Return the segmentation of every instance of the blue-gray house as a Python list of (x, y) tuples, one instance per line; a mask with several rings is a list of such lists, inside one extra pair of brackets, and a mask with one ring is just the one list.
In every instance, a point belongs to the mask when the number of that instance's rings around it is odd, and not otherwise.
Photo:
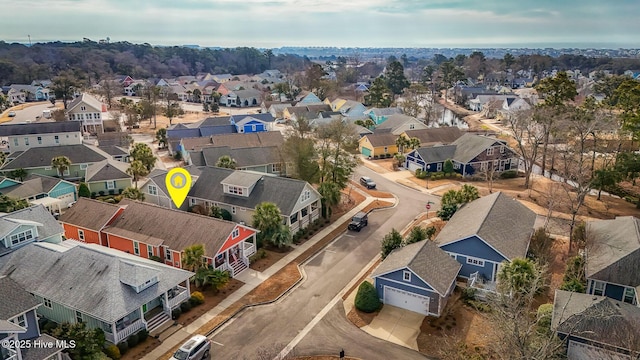
[(525, 258), (527, 253), (536, 218), (536, 214), (518, 201), (500, 192), (480, 198), (465, 205), (457, 211), (445, 226), (435, 240), (439, 247), (460, 263), (462, 267), (458, 276), (486, 284), (486, 288), (490, 289), (494, 286), (501, 263), (516, 258)]
[(630, 216), (624, 216), (613, 219), (589, 221), (586, 225), (586, 235), (591, 243), (586, 252), (585, 271), (585, 276), (588, 282), (587, 290), (588, 294), (604, 296), (634, 305), (640, 305), (640, 219)]
[(395, 306), (426, 315), (440, 316), (450, 295), (455, 287), (455, 281), (461, 266), (446, 253), (439, 249), (433, 241), (426, 240), (416, 243), (410, 244), (394, 251), (379, 265), (372, 275), (379, 298), (385, 304)]
[(251, 114), (233, 115), (230, 119), (230, 123), (237, 128), (235, 132), (240, 133), (251, 133), (267, 131), (273, 130), (274, 123), (274, 119), (271, 113), (264, 113), (260, 114)]

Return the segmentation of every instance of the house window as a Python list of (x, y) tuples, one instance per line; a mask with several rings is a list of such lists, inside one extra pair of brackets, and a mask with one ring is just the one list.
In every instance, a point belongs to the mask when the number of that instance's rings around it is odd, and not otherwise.
[(480, 170), (482, 171), (486, 171), (487, 169), (487, 164), (489, 163), (485, 162), (482, 162), (481, 165)]
[(439, 171), (437, 172), (442, 171), (443, 164), (442, 163), (438, 163), (437, 166), (437, 171)]
[(170, 249), (166, 248), (165, 249), (165, 259), (171, 261), (172, 259), (172, 251)]
[(275, 164), (271, 164), (271, 171), (275, 173), (275, 172), (279, 172), (278, 173), (282, 171), (282, 167), (281, 163), (277, 163)]
[(229, 193), (233, 194), (242, 195), (243, 195), (243, 188), (234, 186), (229, 186), (228, 189), (229, 189)]
[(154, 257), (153, 247), (151, 245), (147, 245), (148, 256), (150, 259), (153, 255)]
[(84, 231), (79, 229), (78, 230), (78, 236), (79, 240), (83, 241), (85, 240)]
[(502, 155), (505, 151), (505, 146), (500, 146), (500, 152)]
[(409, 282), (411, 281), (411, 272), (409, 271), (403, 271), (403, 280)]
[(235, 228), (232, 233), (232, 238), (234, 238), (234, 239), (238, 237), (239, 235), (239, 229), (237, 228)]
[(27, 146), (29, 145), (29, 138), (25, 137), (24, 139), (26, 147)]
[(252, 131), (255, 132), (256, 132), (256, 125), (252, 125)]
[(454, 169), (460, 169), (460, 165), (461, 164), (457, 163), (452, 164), (454, 165)]
[(190, 205), (193, 206), (196, 204), (196, 200), (194, 198), (190, 198), (189, 201)]
[(151, 195), (157, 195), (157, 187), (154, 185), (148, 185), (148, 193)]
[(57, 144), (59, 144), (59, 136), (55, 135), (57, 136), (54, 136), (54, 142)]
[(296, 211), (296, 213), (290, 216), (290, 224), (293, 224), (297, 222), (298, 220), (298, 214)]
[(384, 152), (385, 154), (388, 153), (388, 147), (384, 147)]
[(499, 161), (498, 160), (494, 160), (493, 165), (496, 166), (498, 165)]
[(75, 314), (76, 318), (76, 322), (78, 323), (82, 323), (83, 321), (82, 313), (78, 311), (76, 311)]
[(115, 189), (115, 181), (107, 181), (106, 184), (106, 188), (109, 189)]
[(100, 113), (95, 113), (94, 115), (94, 119), (99, 120), (101, 117)]
[(33, 239), (33, 234), (31, 229), (30, 229), (23, 232), (18, 233), (10, 236), (11, 244), (13, 245), (17, 245), (19, 244), (30, 240)]
[(88, 166), (87, 164), (80, 164), (80, 169), (82, 170), (86, 170)]
[(306, 207), (302, 209), (301, 210), (301, 217), (303, 217), (303, 218), (307, 216), (308, 215), (308, 211)]
[(139, 247), (139, 243), (136, 241), (134, 241), (133, 244), (134, 249), (134, 253), (135, 255), (139, 255), (140, 254)]
[(309, 190), (305, 190), (302, 195), (301, 198), (301, 202), (303, 202), (311, 198), (311, 192)]
[(89, 120), (92, 119), (92, 113), (87, 113), (89, 114), (85, 114), (87, 115), (87, 119)]
[(86, 106), (81, 106), (81, 111), (86, 111)]
[(27, 326), (26, 316), (23, 314), (14, 318), (11, 322), (14, 322), (12, 323), (16, 324), (21, 327), (26, 328)]
[(487, 155), (490, 156), (494, 154), (494, 148), (492, 147), (490, 148), (488, 148), (487, 151)]
[(411, 130), (415, 129), (415, 124), (410, 124), (409, 127), (410, 131)]
[(634, 304), (635, 300), (635, 290), (632, 288), (625, 288), (624, 294), (623, 301), (630, 304)]
[(485, 261), (480, 259), (471, 257), (467, 257), (466, 262), (467, 264), (476, 265), (474, 266), (484, 267), (485, 263)]
[(14, 138), (14, 146), (19, 146), (19, 142), (18, 138)]
[(594, 281), (594, 287), (593, 294), (596, 295), (600, 296), (604, 295), (605, 287), (605, 283), (603, 282), (598, 281)]
[(51, 309), (52, 307), (52, 303), (50, 299), (44, 298), (43, 299), (43, 305), (48, 308)]
[(37, 137), (38, 144), (42, 144), (42, 137), (40, 136)]

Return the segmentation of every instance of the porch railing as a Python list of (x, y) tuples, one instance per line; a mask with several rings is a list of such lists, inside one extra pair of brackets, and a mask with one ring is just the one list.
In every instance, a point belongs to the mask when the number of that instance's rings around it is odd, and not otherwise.
[(186, 288), (184, 287), (178, 286), (179, 292), (175, 294), (174, 293), (174, 297), (168, 300), (168, 304), (171, 309), (172, 309), (187, 299), (188, 299), (189, 295)]
[(105, 332), (105, 338), (114, 344), (118, 344), (124, 339), (141, 329), (145, 328), (146, 325), (142, 319), (138, 319), (125, 328), (116, 332), (115, 336), (112, 334)]
[(255, 253), (256, 253), (256, 248), (254, 244), (252, 243), (245, 242), (244, 245), (244, 254), (247, 258)]
[(479, 274), (478, 272), (473, 272), (470, 276), (467, 282), (467, 286), (476, 290), (476, 296), (478, 299), (485, 300), (488, 295), (496, 292), (496, 282), (484, 280)]
[[(18, 358), (18, 356), (16, 350), (7, 348), (3, 349), (0, 349), (0, 357), (2, 357), (2, 359), (11, 360), (17, 360)], [(4, 352), (5, 350), (6, 352), (6, 353)]]

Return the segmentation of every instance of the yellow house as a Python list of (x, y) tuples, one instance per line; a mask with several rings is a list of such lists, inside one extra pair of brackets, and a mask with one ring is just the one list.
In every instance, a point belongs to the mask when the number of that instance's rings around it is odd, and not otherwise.
[(341, 107), (345, 105), (347, 102), (347, 100), (346, 99), (336, 98), (335, 100), (331, 101), (327, 98), (324, 101), (324, 103), (331, 106), (331, 111), (339, 111)]
[(377, 133), (364, 135), (359, 141), (359, 149), (360, 153), (368, 157), (381, 156), (386, 156), (386, 154), (394, 155), (399, 151), (396, 142), (397, 136), (396, 136), (389, 132), (384, 133)]

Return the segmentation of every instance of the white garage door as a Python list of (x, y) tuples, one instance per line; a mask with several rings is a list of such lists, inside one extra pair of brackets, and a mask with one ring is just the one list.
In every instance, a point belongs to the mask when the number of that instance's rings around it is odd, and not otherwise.
[(412, 171), (410, 172), (414, 172), (418, 169), (422, 169), (421, 165), (418, 164), (414, 162), (408, 162), (408, 170)]
[(384, 289), (384, 303), (390, 305), (402, 308), (419, 313), (424, 315), (428, 315), (429, 302), (430, 298), (423, 296), (414, 294), (409, 292), (385, 286)]
[(74, 194), (72, 193), (68, 193), (70, 194), (66, 194), (59, 197), (58, 198), (61, 202), (61, 207), (65, 208), (69, 205), (68, 204), (74, 201)]

